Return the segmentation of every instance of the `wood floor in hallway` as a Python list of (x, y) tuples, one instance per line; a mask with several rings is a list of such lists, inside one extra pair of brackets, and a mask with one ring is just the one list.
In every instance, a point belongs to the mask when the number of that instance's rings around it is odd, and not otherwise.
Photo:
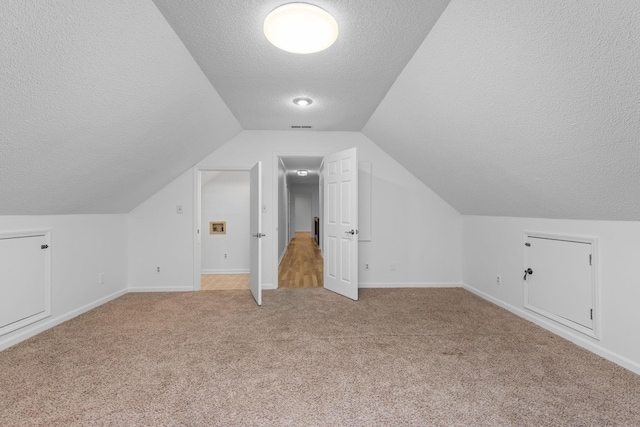
[(283, 258), (279, 266), (278, 273), (279, 274), (278, 283), (279, 288), (306, 288), (323, 287), (323, 260), (318, 246), (312, 237), (310, 232), (296, 232), (294, 237), (291, 241)]

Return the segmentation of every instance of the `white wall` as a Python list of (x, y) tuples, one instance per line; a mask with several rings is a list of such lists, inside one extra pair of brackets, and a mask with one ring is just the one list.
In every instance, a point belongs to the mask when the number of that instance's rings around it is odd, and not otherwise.
[[(294, 184), (290, 186), (290, 190), (292, 199), (295, 203), (292, 202), (292, 216), (295, 211), (295, 231), (313, 231), (313, 218), (317, 216), (319, 217), (319, 189), (318, 184)], [(303, 209), (301, 213), (299, 208)]]
[(278, 218), (277, 234), (278, 238), (278, 260), (281, 261), (285, 253), (290, 239), (287, 237), (288, 231), (289, 216), (288, 207), (289, 196), (288, 183), (286, 177), (286, 169), (281, 159), (279, 160), (277, 165), (278, 169), (278, 179), (277, 183), (278, 189), (278, 210), (280, 214)]
[[(52, 327), (121, 295), (126, 292), (127, 248), (126, 215), (62, 215), (60, 216), (0, 216), (0, 232), (10, 231), (50, 229), (51, 233), (52, 281), (52, 316), (0, 337), (0, 351), (42, 331)], [(105, 283), (100, 285), (98, 281), (100, 272), (105, 274)], [(10, 285), (1, 282), (0, 286)]]
[[(372, 191), (372, 241), (360, 243), (360, 287), (402, 286), (449, 286), (461, 284), (461, 215), (360, 132), (244, 131), (197, 164), (196, 167), (211, 170), (247, 170), (258, 161), (263, 161), (263, 229), (266, 236), (263, 240), (263, 282), (265, 288), (274, 287), (277, 282), (278, 243), (276, 238), (278, 234), (278, 155), (321, 155), (354, 147), (358, 148), (359, 161), (371, 162), (373, 166)], [(130, 286), (137, 290), (170, 290), (193, 289), (194, 280), (194, 170), (190, 170), (134, 210), (129, 217)], [(180, 215), (176, 214), (176, 204), (182, 204), (184, 213)], [(162, 274), (155, 274), (156, 263), (163, 266)], [(391, 262), (397, 263), (396, 271), (390, 271)], [(364, 271), (363, 264), (370, 263), (370, 271)]]
[[(195, 171), (192, 167), (160, 191), (133, 210), (128, 216), (128, 235), (129, 259), (128, 284), (131, 291), (182, 291), (194, 289), (195, 277), (199, 277), (199, 271), (195, 273), (194, 226)], [(182, 214), (177, 213), (177, 205), (182, 205)], [(158, 266), (162, 269), (160, 273), (155, 273)]]
[[(372, 198), (372, 241), (360, 243), (360, 286), (448, 286), (461, 284), (461, 216), (439, 197), (359, 132), (244, 131), (200, 162), (197, 167), (213, 170), (228, 169), (247, 170), (258, 161), (263, 161), (263, 198), (264, 202), (263, 229), (266, 236), (263, 240), (263, 279), (265, 288), (274, 287), (277, 281), (278, 244), (276, 240), (278, 224), (278, 155), (320, 155), (353, 147), (359, 148), (359, 160), (373, 163)], [(194, 171), (190, 170), (133, 211), (129, 217), (130, 273), (130, 286), (135, 289), (171, 290), (193, 288), (194, 252), (193, 215)], [(156, 276), (154, 269), (157, 263), (163, 264), (163, 273)], [(183, 205), (184, 215), (177, 215), (175, 210), (178, 203)], [(390, 271), (390, 262), (397, 263), (397, 271)], [(370, 263), (370, 271), (364, 271), (363, 263)]]
[[(274, 240), (278, 211), (277, 197), (273, 183), (277, 176), (277, 155), (321, 155), (354, 147), (358, 148), (359, 161), (371, 161), (374, 173), (372, 187), (373, 211), (372, 217), (373, 237), (372, 242), (361, 242), (359, 246), (360, 258), (360, 286), (381, 286), (447, 284), (459, 284), (461, 280), (461, 216), (445, 202), (363, 135), (358, 132), (302, 132), (280, 131), (245, 131), (199, 163), (204, 167), (214, 168), (219, 164), (236, 167), (241, 166), (247, 167), (259, 160), (263, 161), (264, 202), (267, 208), (263, 220), (267, 236), (264, 240), (264, 255), (263, 276), (266, 284), (275, 284), (277, 280), (277, 244)], [(365, 273), (362, 265), (366, 262), (370, 264), (371, 270)], [(397, 263), (397, 271), (390, 271), (390, 262)]]
[(295, 218), (294, 220), (296, 232), (311, 232), (311, 195), (302, 193), (293, 193)]
[[(640, 311), (638, 307), (640, 292), (638, 267), (640, 258), (640, 222), (619, 222), (564, 220), (500, 217), (463, 216), (463, 280), (467, 288), (500, 305), (596, 353), (640, 374), (640, 339), (638, 339), (640, 320)], [(599, 251), (597, 255), (600, 286), (600, 308), (599, 312), (601, 337), (599, 341), (555, 323), (524, 308), (523, 257), (523, 234), (524, 230), (593, 237), (598, 237)], [(502, 285), (495, 285), (497, 273), (501, 275)]]
[[(248, 273), (250, 256), (249, 245), (249, 191), (250, 187), (249, 172), (237, 171), (227, 171), (223, 172), (202, 172), (202, 179), (203, 184), (201, 196), (202, 222), (201, 253), (202, 259), (201, 270), (202, 274), (228, 273)], [(226, 234), (212, 235), (209, 231), (209, 225), (210, 221), (226, 221)], [(208, 174), (216, 174), (211, 180), (206, 179)]]

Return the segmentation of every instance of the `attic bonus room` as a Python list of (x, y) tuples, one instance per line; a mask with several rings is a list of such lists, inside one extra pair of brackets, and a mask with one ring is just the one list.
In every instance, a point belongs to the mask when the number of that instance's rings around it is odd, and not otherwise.
[[(396, 0), (320, 0), (302, 4), (272, 0), (0, 0), (0, 424), (6, 426), (167, 425), (211, 426), (536, 425), (640, 425), (640, 276), (640, 2), (633, 0)], [(223, 283), (223, 291), (203, 286), (205, 274)], [(292, 256), (304, 240), (307, 256)], [(312, 267), (313, 280), (302, 277)]]

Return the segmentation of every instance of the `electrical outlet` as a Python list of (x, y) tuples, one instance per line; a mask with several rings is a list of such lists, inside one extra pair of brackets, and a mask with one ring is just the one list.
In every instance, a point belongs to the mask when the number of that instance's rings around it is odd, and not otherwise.
[(228, 254), (226, 253), (224, 253), (224, 259), (227, 259), (228, 258)]
[(160, 266), (157, 266), (156, 269), (156, 273), (159, 274), (160, 274), (161, 270)]
[(397, 264), (394, 262), (393, 261), (390, 265), (390, 271), (396, 271), (397, 267)]
[(98, 284), (101, 285), (105, 283), (105, 273), (99, 273), (99, 275)]
[(370, 267), (368, 263), (365, 263), (365, 271), (369, 271), (370, 269)]
[(502, 276), (498, 275), (496, 277), (496, 285), (500, 285), (502, 284), (501, 277)]

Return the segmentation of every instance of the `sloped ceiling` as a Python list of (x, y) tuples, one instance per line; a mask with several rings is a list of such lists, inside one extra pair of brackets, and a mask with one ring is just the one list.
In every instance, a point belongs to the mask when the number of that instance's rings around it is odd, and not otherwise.
[[(280, 0), (204, 1), (196, 0), (153, 0), (175, 30), (218, 92), (245, 129), (250, 130), (285, 130), (298, 125), (312, 126), (314, 130), (360, 131), (386, 93), (448, 4), (450, 0), (352, 0), (348, 1), (328, 0), (315, 0), (311, 2), (332, 14), (338, 23), (340, 33), (336, 43), (324, 51), (308, 55), (301, 55), (284, 52), (269, 43), (263, 33), (263, 20), (274, 8), (288, 2)], [(293, 99), (302, 96), (311, 97), (314, 102), (308, 107), (301, 108), (292, 103)]]
[(463, 214), (605, 220), (640, 220), (640, 4), (637, 0), (599, 1), (499, 1), (453, 0), (365, 126), (363, 132)]
[[(338, 43), (322, 54), (295, 58), (267, 44), (261, 33), (262, 18), (281, 1), (224, 1), (109, 0), (1, 0), (0, 5), (0, 214), (127, 213), (206, 155), (245, 129), (284, 129), (293, 124), (314, 126), (316, 130), (360, 130), (463, 214), (640, 221), (640, 3), (636, 0), (506, 1), (450, 0), (354, 1), (319, 0), (317, 4), (333, 13), (342, 27)], [(294, 110), (289, 99), (303, 95), (316, 99), (312, 109)]]
[(70, 1), (2, 0), (0, 6), (0, 214), (124, 213), (129, 211), (168, 183), (193, 164), (241, 131), (240, 125), (213, 88), (178, 37), (151, 1), (108, 0)]

